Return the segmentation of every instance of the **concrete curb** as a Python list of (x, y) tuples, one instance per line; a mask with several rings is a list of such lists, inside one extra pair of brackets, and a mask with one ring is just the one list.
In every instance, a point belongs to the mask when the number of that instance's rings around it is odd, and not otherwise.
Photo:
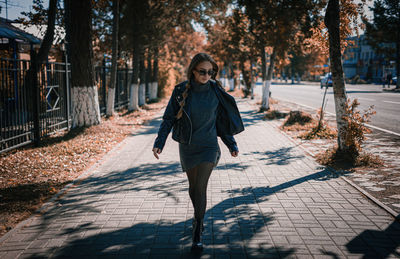
[(400, 92), (400, 89), (394, 89), (396, 88), (391, 89), (387, 88), (386, 90), (385, 88), (381, 90), (384, 92), (390, 92), (395, 93), (393, 92), (398, 93)]
[[(400, 214), (398, 214), (393, 210), (392, 209), (381, 202), (376, 198), (372, 195), (364, 190), (352, 181), (345, 177), (346, 176), (341, 176), (342, 179), (359, 191), (369, 199), (383, 209), (393, 216), (396, 220), (400, 222)], [(335, 172), (337, 171), (332, 168), (330, 168), (330, 170), (334, 170)]]

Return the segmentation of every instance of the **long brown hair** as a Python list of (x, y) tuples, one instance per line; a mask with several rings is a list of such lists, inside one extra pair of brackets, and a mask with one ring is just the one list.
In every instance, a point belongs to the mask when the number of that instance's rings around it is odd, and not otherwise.
[(180, 104), (180, 108), (176, 116), (177, 120), (181, 118), (183, 113), (183, 108), (185, 104), (185, 101), (188, 95), (188, 93), (191, 87), (191, 79), (192, 81), (194, 75), (192, 71), (196, 68), (199, 63), (207, 61), (211, 63), (213, 67), (214, 73), (214, 74), (211, 78), (217, 82), (220, 86), (220, 82), (216, 79), (219, 69), (217, 64), (211, 56), (206, 53), (197, 53), (192, 59), (188, 68), (187, 72), (187, 76), (188, 82), (187, 82), (185, 90), (182, 95), (183, 96), (183, 100), (178, 104)]

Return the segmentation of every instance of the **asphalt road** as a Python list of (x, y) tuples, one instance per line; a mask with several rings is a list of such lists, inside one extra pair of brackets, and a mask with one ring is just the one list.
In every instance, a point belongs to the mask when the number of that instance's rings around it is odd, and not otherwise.
[[(369, 124), (373, 128), (382, 130), (388, 133), (393, 133), (398, 136), (400, 136), (400, 92), (386, 92), (382, 91), (382, 86), (378, 85), (346, 85), (346, 89), (348, 96), (352, 101), (356, 97), (360, 103), (359, 110), (366, 110), (369, 106), (374, 105), (374, 109), (376, 113), (372, 118)], [(272, 98), (280, 99), (284, 101), (294, 102), (300, 105), (308, 106), (317, 109), (321, 107), (324, 89), (320, 89), (319, 83), (307, 83), (295, 84), (273, 83), (271, 86)], [(332, 88), (330, 87), (327, 93), (327, 102), (326, 111), (329, 113), (335, 114), (333, 94)], [(255, 94), (261, 94), (261, 85), (257, 83), (255, 90)]]

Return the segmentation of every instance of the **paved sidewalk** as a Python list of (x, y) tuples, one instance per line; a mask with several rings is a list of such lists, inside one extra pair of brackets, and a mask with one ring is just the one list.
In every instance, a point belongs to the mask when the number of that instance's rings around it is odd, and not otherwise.
[(97, 258), (101, 257), (130, 258), (336, 258), (400, 258), (400, 224), (383, 210), (371, 203), (356, 190), (334, 174), (317, 164), (276, 129), (273, 124), (262, 120), (246, 101), (239, 100), (239, 107), (244, 119), (246, 130), (237, 136), (240, 152), (239, 157), (233, 159), (221, 141), (222, 156), (219, 165), (210, 178), (204, 238), (205, 248), (202, 254), (191, 254), (191, 219), (193, 212), (187, 191), (188, 185), (185, 174), (181, 172), (178, 155), (178, 144), (169, 138), (159, 161), (153, 158), (151, 149), (160, 121), (160, 116), (132, 136), (128, 137), (120, 146), (109, 153), (101, 164), (92, 170), (91, 174), (77, 183), (47, 207), (42, 214), (29, 219), (10, 232), (0, 240), (0, 258)]

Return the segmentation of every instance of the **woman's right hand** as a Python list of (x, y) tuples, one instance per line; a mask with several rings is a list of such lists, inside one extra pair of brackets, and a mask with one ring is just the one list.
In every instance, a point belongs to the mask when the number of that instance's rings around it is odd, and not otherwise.
[(157, 148), (153, 148), (153, 150), (152, 148), (153, 154), (158, 160), (159, 158), (158, 154), (160, 154), (162, 152), (161, 149)]

